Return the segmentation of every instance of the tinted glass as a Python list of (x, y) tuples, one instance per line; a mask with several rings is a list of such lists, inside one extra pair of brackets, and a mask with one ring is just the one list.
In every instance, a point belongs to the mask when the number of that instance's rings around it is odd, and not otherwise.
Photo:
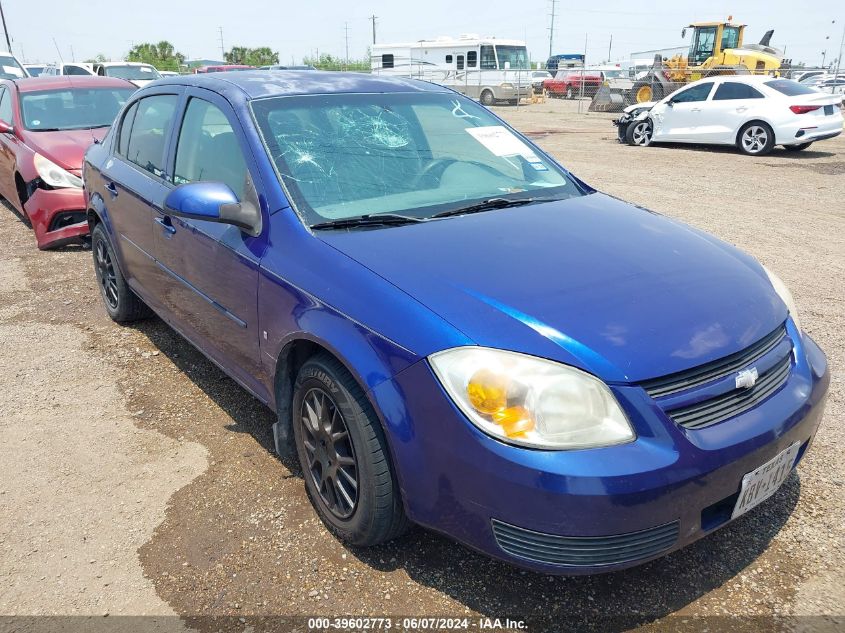
[(2, 91), (2, 95), (0, 95), (0, 119), (10, 125), (14, 125), (13, 116), (13, 112), (10, 91), (4, 88), (0, 88)]
[(713, 55), (715, 43), (716, 31), (716, 27), (699, 27), (693, 38), (688, 56), (689, 62), (695, 64), (701, 64)]
[(44, 71), (44, 67), (38, 66), (31, 66), (26, 69), (30, 76), (35, 77), (40, 76)]
[(468, 51), (466, 57), (467, 67), (471, 68), (475, 68), (477, 65), (477, 51)]
[(481, 57), (480, 64), (480, 69), (496, 69), (496, 61), (495, 52), (493, 46), (487, 45), (480, 47), (480, 53)]
[(114, 77), (129, 80), (154, 80), (162, 77), (155, 68), (147, 65), (143, 66), (127, 65), (125, 66), (107, 66), (103, 68), (105, 76)]
[(763, 98), (764, 96), (753, 87), (746, 84), (735, 82), (725, 82), (718, 87), (714, 95), (713, 100), (723, 100), (746, 99)]
[(214, 105), (201, 99), (193, 98), (189, 103), (181, 127), (176, 153), (176, 160), (173, 180), (176, 185), (199, 181), (213, 181), (226, 183), (238, 196), (242, 195), (246, 178), (247, 168), (236, 136), (224, 113)]
[(708, 82), (691, 87), (678, 93), (671, 98), (671, 101), (675, 103), (698, 102), (706, 100), (712, 88), (713, 84), (712, 82)]
[(129, 160), (142, 168), (159, 177), (164, 176), (164, 153), (166, 142), (172, 122), (178, 99), (177, 95), (158, 95), (140, 99), (131, 131), (126, 155)]
[(100, 128), (110, 126), (116, 116), (133, 92), (132, 88), (126, 89), (81, 89), (75, 89), (27, 92), (21, 93), (21, 118), (26, 129), (34, 131), (51, 131)]
[(135, 103), (127, 111), (123, 118), (119, 132), (118, 143), (118, 153), (126, 157), (128, 151), (128, 147), (132, 126), (136, 112), (139, 104)]
[(723, 30), (721, 46), (722, 50), (729, 49), (733, 49), (737, 48), (739, 41), (739, 27), (724, 27)]
[(85, 69), (81, 67), (72, 65), (68, 65), (64, 67), (63, 72), (64, 75), (89, 75), (92, 74)]
[(768, 81), (763, 84), (787, 96), (792, 96), (813, 94), (817, 94), (817, 91), (812, 88), (794, 81), (786, 79), (778, 79), (776, 80)]
[(251, 104), (268, 152), (296, 206), (309, 223), (379, 213), (399, 213), (423, 217), (497, 196), (569, 198), (583, 193), (555, 164), (540, 156), (484, 108), (470, 100), (447, 93), (390, 93), (377, 95), (340, 94), (260, 99)]
[(382, 68), (394, 68), (394, 54), (382, 54)]

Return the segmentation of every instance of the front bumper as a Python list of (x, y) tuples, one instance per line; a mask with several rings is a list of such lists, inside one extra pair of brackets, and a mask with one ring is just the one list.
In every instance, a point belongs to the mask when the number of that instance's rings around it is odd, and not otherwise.
[[(638, 433), (637, 440), (626, 445), (590, 450), (548, 451), (524, 449), (502, 443), (478, 431), (454, 406), (425, 362), (418, 363), (371, 391), (378, 410), (382, 412), (409, 518), (491, 556), (539, 572), (558, 574), (598, 573), (634, 566), (683, 547), (727, 523), (743, 477), (796, 441), (802, 446), (798, 459), (802, 458), (820, 422), (829, 381), (826, 359), (816, 345), (806, 335), (796, 349), (796, 362), (789, 380), (779, 391), (753, 409), (717, 425), (693, 431), (678, 427), (639, 386), (612, 387)], [(535, 551), (539, 544), (561, 553), (575, 540), (597, 549), (618, 548), (637, 553), (636, 558), (592, 557), (551, 564)]]
[(24, 205), (24, 209), (31, 222), (39, 249), (46, 249), (78, 241), (89, 233), (89, 229), (86, 218), (86, 208), (82, 189), (71, 188), (53, 189), (36, 188)]

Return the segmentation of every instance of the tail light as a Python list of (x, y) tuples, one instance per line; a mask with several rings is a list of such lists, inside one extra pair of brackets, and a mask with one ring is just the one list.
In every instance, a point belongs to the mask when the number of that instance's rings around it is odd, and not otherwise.
[(789, 108), (793, 113), (798, 114), (802, 114), (814, 111), (819, 109), (822, 107), (819, 105), (794, 105)]

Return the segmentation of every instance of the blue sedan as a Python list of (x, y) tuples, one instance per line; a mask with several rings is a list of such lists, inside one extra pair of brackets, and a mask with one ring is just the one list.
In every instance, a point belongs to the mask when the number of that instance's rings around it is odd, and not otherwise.
[(773, 494), (806, 453), (818, 427), (830, 378), (824, 354), (801, 328), (790, 292), (778, 278), (748, 255), (698, 230), (595, 191), (482, 106), (444, 87), (417, 81), (353, 74), (250, 71), (163, 79), (134, 93), (105, 138), (86, 153), (84, 183), (96, 276), (107, 313), (120, 324), (157, 314), (278, 415), (273, 429), (278, 453), (298, 455), (308, 496), (328, 529), (352, 545), (375, 545), (395, 537), (417, 522), (497, 558), (545, 573), (591, 573), (633, 566), (685, 546), (757, 506)]

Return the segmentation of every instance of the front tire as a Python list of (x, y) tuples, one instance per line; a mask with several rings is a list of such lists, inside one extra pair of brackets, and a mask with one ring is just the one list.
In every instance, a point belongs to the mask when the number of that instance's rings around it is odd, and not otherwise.
[(294, 438), (307, 492), (314, 508), (328, 529), (344, 541), (357, 546), (373, 546), (395, 538), (407, 530), (409, 523), (402, 506), (398, 485), (391, 464), (386, 441), (379, 421), (361, 388), (339, 361), (326, 354), (318, 354), (305, 362), (295, 381), (292, 410)]
[(91, 245), (94, 263), (95, 273), (102, 298), (107, 312), (114, 322), (126, 323), (150, 317), (152, 312), (129, 287), (119, 267), (109, 238), (102, 224), (97, 224), (91, 235)]
[(625, 132), (625, 140), (630, 145), (647, 147), (651, 144), (653, 135), (653, 124), (650, 118), (639, 121), (635, 121), (629, 124)]
[(576, 97), (574, 97), (574, 92), (572, 86), (567, 86), (566, 93), (566, 97), (568, 100), (572, 100)]
[(773, 149), (775, 142), (774, 134), (770, 126), (762, 122), (755, 122), (753, 121), (743, 126), (738, 135), (737, 146), (742, 153), (753, 156), (761, 156), (769, 153)]
[(812, 145), (812, 142), (803, 143), (794, 145), (788, 145), (784, 146), (784, 150), (791, 152), (797, 152), (806, 149)]
[(492, 90), (486, 89), (481, 93), (480, 97), (480, 101), (483, 105), (488, 107), (493, 105), (495, 100)]

